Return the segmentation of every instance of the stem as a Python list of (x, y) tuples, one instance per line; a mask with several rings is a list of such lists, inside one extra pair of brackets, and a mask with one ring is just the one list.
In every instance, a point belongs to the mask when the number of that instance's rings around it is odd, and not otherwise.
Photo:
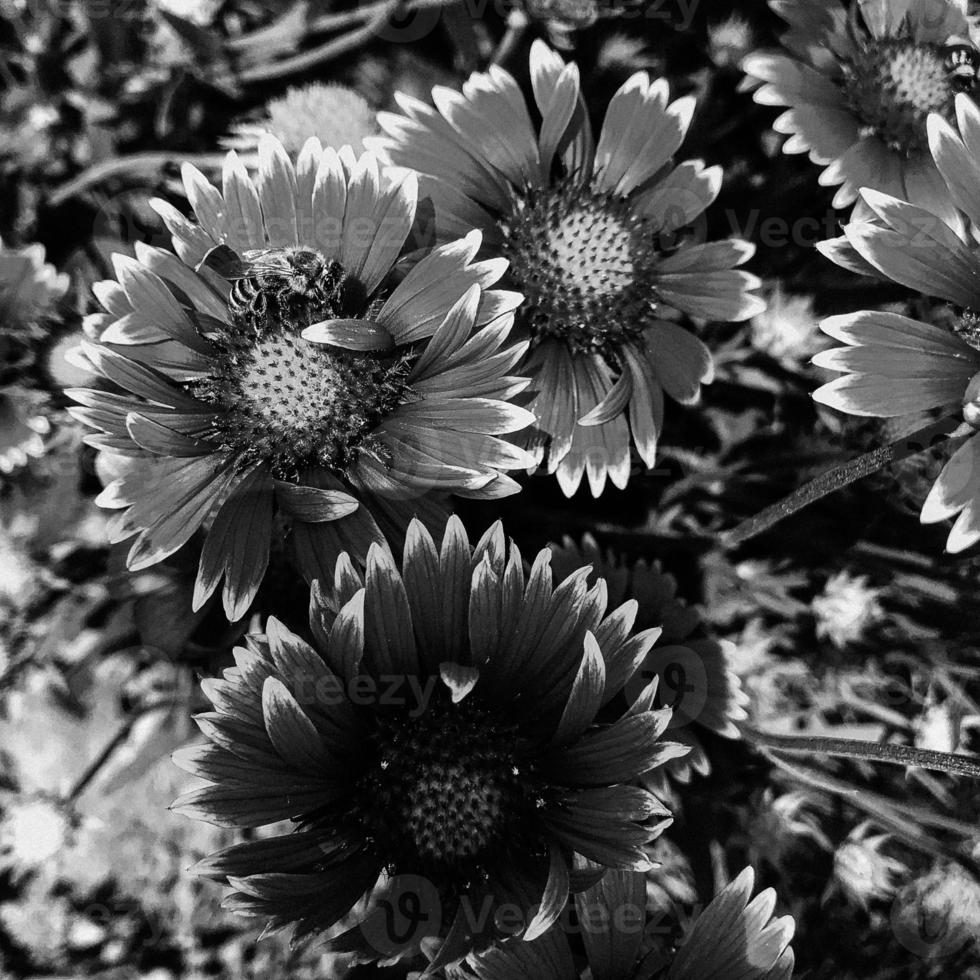
[(162, 709), (169, 709), (173, 707), (172, 703), (158, 701), (139, 710), (130, 716), (76, 781), (64, 799), (65, 804), (73, 804), (99, 773), (119, 747), (125, 742), (138, 720), (150, 712)]
[(819, 736), (802, 736), (786, 735), (764, 732), (747, 725), (740, 725), (739, 729), (744, 738), (752, 744), (786, 752), (826, 755), (882, 762), (980, 778), (980, 761), (971, 756), (920, 749), (908, 745)]
[(258, 66), (241, 71), (236, 79), (241, 82), (246, 83), (270, 80), (307, 70), (321, 63), (348, 53), (370, 40), (398, 6), (399, 0), (389, 0), (389, 2), (379, 5), (371, 19), (362, 27), (323, 44), (311, 50), (280, 61)]
[(522, 11), (515, 9), (508, 15), (505, 33), (498, 46), (491, 60), (491, 64), (503, 66), (516, 50), (528, 28), (530, 22), (528, 16)]
[(765, 532), (781, 521), (823, 497), (879, 470), (891, 463), (934, 447), (959, 435), (960, 426), (953, 419), (942, 419), (884, 446), (879, 447), (817, 477), (778, 502), (765, 508), (757, 514), (743, 521), (732, 530), (722, 535), (722, 544), (727, 547), (735, 547)]
[[(975, 835), (975, 826), (965, 822), (951, 821), (900, 803), (890, 798), (850, 785), (821, 772), (790, 764), (773, 753), (763, 749), (762, 754), (777, 767), (804, 784), (843, 798), (852, 806), (861, 811), (917, 850), (955, 862), (976, 878), (978, 869), (966, 850), (969, 842)], [(927, 834), (911, 832), (902, 817), (919, 824), (950, 831), (965, 838), (959, 849)]]
[(83, 171), (71, 180), (54, 189), (47, 200), (54, 207), (111, 177), (129, 174), (151, 174), (166, 166), (188, 162), (204, 167), (221, 167), (226, 154), (189, 154), (178, 151), (170, 152), (150, 152), (123, 156), (101, 162)]

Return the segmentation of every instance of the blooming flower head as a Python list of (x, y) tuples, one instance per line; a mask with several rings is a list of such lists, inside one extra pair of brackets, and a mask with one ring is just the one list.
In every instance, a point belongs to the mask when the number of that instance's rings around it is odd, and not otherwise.
[(662, 920), (657, 920), (652, 936), (646, 932), (644, 875), (628, 872), (609, 873), (599, 884), (575, 896), (575, 906), (589, 970), (585, 972), (576, 961), (567, 937), (558, 925), (531, 943), (503, 945), (482, 956), (470, 957), (460, 970), (450, 973), (451, 980), (576, 980), (583, 976), (614, 980), (727, 980), (790, 980), (796, 960), (790, 944), (796, 927), (792, 916), (772, 917), (777, 895), (770, 888), (751, 898), (755, 876), (748, 866), (705, 907), (693, 922), (673, 956), (655, 945), (663, 931)]
[(244, 122), (233, 125), (231, 136), (222, 140), (223, 146), (244, 153), (255, 153), (263, 134), (268, 131), (279, 140), (290, 155), (299, 153), (312, 133), (320, 140), (323, 146), (339, 149), (347, 145), (360, 149), (364, 138), (377, 132), (374, 112), (362, 95), (354, 90), (340, 84), (315, 82), (304, 86), (289, 88), (283, 96), (270, 100), (264, 110), (264, 118), (256, 122)]
[(852, 576), (845, 569), (829, 577), (822, 593), (813, 599), (812, 608), (816, 621), (816, 633), (819, 638), (828, 638), (837, 648), (842, 649), (851, 643), (859, 641), (873, 625), (881, 620), (884, 614), (879, 600), (882, 590), (869, 585), (867, 576)]
[(34, 360), (36, 344), (46, 336), (48, 320), (67, 290), (70, 279), (45, 260), (45, 248), (37, 243), (18, 249), (9, 248), (0, 241), (0, 394), (0, 474), (7, 474), (27, 464), (30, 459), (43, 455), (50, 424), (40, 410), (42, 398), (31, 389), (27, 374)]
[(767, 309), (752, 319), (750, 326), (750, 334), (753, 347), (768, 354), (792, 368), (798, 368), (801, 362), (810, 358), (825, 342), (818, 329), (817, 318), (813, 313), (813, 296), (787, 294), (778, 282), (769, 295)]
[(687, 783), (693, 772), (706, 776), (712, 768), (695, 726), (701, 726), (728, 739), (738, 737), (736, 722), (747, 719), (746, 705), (748, 700), (731, 665), (729, 651), (715, 640), (699, 635), (700, 614), (677, 597), (677, 579), (662, 570), (659, 562), (636, 561), (628, 564), (611, 551), (603, 552), (591, 535), (584, 535), (580, 546), (567, 537), (555, 552), (555, 568), (570, 571), (588, 561), (595, 575), (605, 580), (611, 603), (636, 603), (636, 624), (641, 628), (662, 627), (661, 642), (653, 648), (637, 672), (630, 688), (639, 688), (656, 678), (659, 701), (672, 707), (671, 737), (690, 748), (689, 753), (672, 760), (648, 776), (647, 782), (656, 793), (667, 794), (666, 774)]
[(629, 482), (631, 438), (645, 464), (653, 466), (663, 418), (664, 394), (691, 404), (713, 373), (708, 348), (678, 322), (682, 314), (708, 319), (743, 320), (762, 310), (755, 277), (735, 269), (752, 255), (752, 245), (736, 239), (695, 245), (682, 233), (719, 194), (722, 171), (697, 161), (674, 164), (695, 108), (690, 96), (670, 103), (667, 82), (637, 72), (613, 96), (596, 144), (581, 98), (577, 64), (567, 64), (541, 41), (532, 46), (530, 67), (534, 101), (543, 123), (537, 127), (515, 79), (497, 66), (471, 77), (460, 92), (439, 86), (432, 91), (435, 108), (405, 96), (396, 96), (406, 115), (380, 113), (378, 121), (385, 135), (367, 143), (423, 175), (422, 187), (435, 203), (437, 234), (446, 239), (474, 226), (483, 232), (487, 245), (510, 258), (510, 279), (527, 295), (519, 320), (532, 346), (524, 368), (533, 375), (533, 410), (538, 423), (531, 447), (569, 496), (587, 475), (592, 494), (598, 497), (608, 478), (619, 488)]
[(185, 188), (200, 224), (192, 224), (165, 202), (154, 203), (172, 233), (177, 254), (138, 244), (135, 258), (114, 257), (118, 280), (97, 284), (96, 293), (105, 310), (88, 324), (102, 342), (87, 349), (90, 361), (120, 393), (85, 388), (68, 392), (81, 404), (72, 414), (100, 432), (88, 441), (117, 458), (119, 474), (97, 502), (122, 511), (111, 533), (115, 541), (137, 535), (128, 557), (130, 569), (142, 569), (171, 555), (207, 524), (194, 601), (199, 608), (224, 579), (224, 606), (230, 619), (243, 616), (266, 571), (275, 512), (291, 526), (299, 566), (308, 578), (329, 577), (338, 554), (349, 549), (359, 561), (384, 530), (398, 538), (413, 511), (431, 517), (436, 506), (421, 496), (430, 491), (496, 498), (518, 488), (503, 472), (526, 464), (525, 453), (498, 437), (526, 426), (532, 416), (507, 400), (527, 383), (506, 373), (522, 358), (523, 347), (503, 348), (520, 294), (483, 290), (502, 276), (505, 260), (473, 261), (480, 244), (479, 232), (431, 251), (394, 286), (391, 273), (412, 228), (416, 205), (415, 176), (381, 171), (374, 155), (324, 149), (312, 138), (294, 164), (272, 136), (262, 139), (257, 186), (230, 152), (219, 191), (191, 166), (184, 169)]
[(980, 54), (966, 39), (969, 33), (964, 4), (953, 0), (882, 0), (851, 4), (849, 11), (840, 0), (772, 0), (770, 5), (791, 25), (782, 42), (786, 52), (757, 52), (744, 59), (743, 68), (756, 88), (755, 100), (761, 104), (788, 107), (773, 125), (777, 132), (790, 136), (783, 148), (785, 153), (807, 153), (813, 162), (825, 168), (819, 183), (838, 188), (832, 206), (845, 209), (856, 201), (861, 187), (870, 187), (910, 201), (954, 223), (958, 221), (954, 203), (930, 155), (925, 127), (930, 112), (952, 120), (957, 93), (975, 91)]
[[(451, 517), (439, 547), (418, 520), (409, 527), (401, 572), (386, 548), (372, 547), (363, 578), (345, 556), (338, 561), (332, 594), (315, 589), (310, 614), (316, 650), (272, 619), (221, 679), (203, 683), (215, 710), (198, 720), (211, 743), (182, 751), (181, 764), (214, 784), (177, 801), (188, 812), (221, 825), (256, 827), (291, 819), (295, 833), (236, 845), (208, 858), (202, 872), (233, 885), (232, 908), (270, 917), (272, 927), (295, 923), (297, 938), (331, 928), (366, 897), (359, 922), (327, 947), (375, 959), (437, 945), (432, 971), (509, 934), (532, 940), (554, 922), (572, 889), (594, 882), (606, 868), (646, 869), (650, 864), (643, 848), (670, 822), (667, 810), (635, 780), (683, 748), (659, 740), (671, 712), (651, 709), (652, 689), (623, 714), (609, 707), (658, 637), (656, 629), (630, 634), (635, 609), (624, 605), (607, 616), (605, 584), (586, 586), (587, 568), (553, 585), (547, 549), (539, 554), (527, 574), (516, 546), (507, 546), (499, 522), (472, 548), (459, 521)], [(391, 930), (385, 911), (410, 907), (419, 915)]]
[(892, 907), (891, 922), (897, 938), (907, 949), (924, 958), (941, 958), (961, 952), (965, 946), (975, 943), (980, 931), (980, 887), (974, 877), (956, 863), (937, 865), (926, 874), (911, 881), (900, 890)]
[[(925, 524), (956, 517), (946, 544), (950, 552), (960, 552), (980, 539), (980, 385), (980, 256), (972, 239), (965, 240), (926, 210), (868, 189), (863, 196), (876, 217), (874, 222), (853, 222), (844, 228), (844, 238), (822, 243), (821, 251), (843, 267), (885, 277), (920, 293), (937, 297), (949, 303), (928, 322), (892, 313), (866, 311), (827, 318), (820, 329), (847, 346), (820, 353), (812, 360), (819, 366), (843, 373), (813, 393), (817, 401), (853, 415), (911, 420), (911, 432), (932, 414), (959, 414), (964, 421), (958, 434), (964, 437), (927, 496), (920, 517)], [(953, 200), (972, 222), (980, 225), (980, 108), (962, 94), (955, 99), (960, 135), (938, 114), (929, 118), (929, 142), (938, 168)]]
[(866, 909), (870, 903), (888, 900), (895, 895), (901, 876), (908, 871), (902, 862), (884, 852), (882, 848), (889, 842), (888, 834), (871, 834), (869, 824), (865, 822), (858, 826), (838, 848), (834, 854), (833, 877), (830, 888), (836, 886), (852, 905)]

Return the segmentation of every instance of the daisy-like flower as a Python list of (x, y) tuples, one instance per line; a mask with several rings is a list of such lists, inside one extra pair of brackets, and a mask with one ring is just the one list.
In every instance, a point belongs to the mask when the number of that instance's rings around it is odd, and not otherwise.
[(179, 763), (214, 783), (175, 804), (191, 814), (224, 826), (257, 827), (288, 819), (296, 821), (295, 833), (236, 845), (205, 860), (203, 873), (232, 885), (231, 907), (269, 917), (272, 928), (296, 923), (296, 938), (330, 929), (363, 900), (359, 921), (326, 946), (375, 959), (437, 946), (431, 972), (499, 939), (518, 935), (529, 942), (555, 922), (571, 890), (594, 882), (606, 868), (645, 869), (651, 865), (643, 849), (671, 820), (655, 797), (634, 782), (683, 748), (660, 741), (670, 710), (652, 710), (652, 687), (624, 715), (609, 708), (659, 635), (657, 629), (631, 634), (635, 609), (627, 604), (606, 615), (605, 585), (586, 586), (587, 568), (554, 585), (546, 548), (526, 573), (519, 550), (506, 544), (499, 522), (472, 548), (459, 520), (451, 517), (439, 548), (418, 520), (409, 527), (400, 573), (387, 549), (372, 547), (363, 579), (346, 556), (338, 562), (332, 595), (314, 589), (310, 620), (316, 651), (273, 619), (221, 679), (203, 683), (216, 710), (197, 719), (211, 743), (181, 751)]
[(312, 133), (326, 146), (337, 149), (349, 145), (360, 149), (364, 138), (377, 132), (374, 112), (361, 94), (343, 85), (318, 83), (289, 88), (283, 96), (270, 100), (264, 108), (263, 117), (258, 121), (237, 123), (232, 126), (230, 135), (221, 141), (223, 146), (250, 155), (256, 154), (261, 137), (267, 132), (276, 137), (290, 155), (299, 153)]
[[(838, 264), (888, 278), (914, 290), (947, 301), (950, 307), (939, 310), (931, 323), (892, 313), (866, 311), (828, 318), (820, 324), (823, 331), (847, 346), (819, 353), (813, 363), (844, 374), (814, 392), (815, 400), (851, 415), (887, 418), (927, 419), (927, 413), (962, 413), (961, 443), (943, 469), (924, 502), (920, 519), (928, 524), (956, 517), (946, 544), (950, 552), (960, 552), (980, 539), (980, 335), (980, 257), (974, 244), (964, 240), (927, 210), (867, 189), (862, 193), (876, 220), (848, 224), (843, 238), (821, 243), (821, 251)], [(928, 125), (931, 150), (954, 203), (976, 224), (980, 222), (980, 108), (962, 94), (955, 101), (961, 136), (938, 114), (931, 117)]]
[(105, 311), (87, 324), (101, 339), (86, 349), (93, 366), (121, 391), (70, 388), (76, 418), (101, 431), (87, 441), (116, 458), (117, 477), (97, 499), (101, 505), (122, 510), (110, 532), (114, 542), (138, 535), (127, 557), (131, 570), (143, 569), (171, 555), (207, 524), (194, 598), (198, 609), (222, 582), (225, 612), (232, 620), (244, 615), (266, 571), (272, 533), (290, 523), (299, 566), (307, 578), (330, 577), (338, 554), (348, 549), (360, 561), (385, 530), (397, 540), (414, 512), (432, 520), (445, 511), (423, 495), (431, 491), (496, 498), (519, 489), (503, 472), (526, 465), (526, 455), (498, 436), (525, 427), (532, 416), (507, 400), (527, 383), (506, 373), (523, 357), (523, 346), (504, 348), (520, 294), (482, 289), (501, 278), (506, 260), (473, 261), (480, 244), (479, 232), (431, 251), (394, 286), (391, 273), (413, 226), (417, 190), (414, 175), (380, 171), (377, 157), (323, 148), (312, 138), (294, 164), (272, 136), (261, 141), (258, 186), (230, 152), (219, 191), (191, 166), (184, 169), (185, 188), (200, 223), (194, 225), (163, 201), (154, 205), (171, 231), (177, 254), (138, 244), (135, 258), (114, 256), (118, 280), (95, 285)]
[(653, 648), (634, 678), (631, 688), (641, 687), (655, 678), (658, 683), (658, 699), (672, 708), (671, 737), (691, 750), (648, 775), (646, 782), (654, 792), (667, 796), (667, 774), (686, 784), (694, 772), (704, 776), (711, 772), (710, 762), (696, 730), (699, 726), (727, 738), (738, 738), (736, 722), (746, 720), (748, 699), (733, 669), (728, 651), (717, 641), (702, 635), (700, 614), (677, 597), (677, 579), (662, 570), (660, 563), (641, 560), (628, 564), (610, 550), (603, 552), (593, 537), (587, 533), (579, 546), (568, 536), (555, 551), (555, 568), (569, 572), (585, 563), (592, 564), (593, 574), (605, 580), (611, 604), (636, 603), (636, 623), (639, 628), (662, 628), (660, 643)]
[(7, 474), (27, 464), (29, 460), (43, 455), (46, 435), (50, 432), (50, 423), (40, 410), (44, 397), (32, 390), (26, 376), (33, 363), (37, 345), (47, 334), (47, 321), (67, 290), (70, 278), (45, 261), (45, 248), (37, 243), (18, 249), (9, 248), (0, 241), (0, 394), (0, 474)]
[(807, 153), (814, 163), (824, 167), (819, 183), (838, 188), (832, 206), (844, 209), (854, 204), (862, 187), (870, 187), (904, 199), (933, 212), (952, 224), (959, 222), (955, 206), (929, 152), (925, 123), (931, 112), (952, 120), (956, 93), (975, 90), (980, 55), (970, 42), (964, 2), (953, 0), (871, 0), (851, 3), (849, 9), (838, 0), (770, 0), (770, 5), (791, 27), (782, 39), (785, 52), (755, 52), (742, 62), (759, 104), (788, 107), (774, 122), (775, 131), (789, 136), (782, 149), (788, 154)]
[(751, 899), (754, 882), (753, 870), (747, 867), (707, 905), (691, 926), (675, 954), (662, 949), (658, 943), (662, 927), (649, 936), (645, 919), (645, 876), (628, 872), (609, 873), (599, 884), (576, 896), (574, 903), (589, 969), (577, 962), (566, 934), (557, 926), (532, 943), (503, 945), (479, 957), (470, 957), (462, 968), (450, 973), (451, 980), (576, 980), (583, 976), (616, 980), (790, 980), (796, 960), (790, 944), (796, 927), (792, 916), (772, 917), (777, 897), (771, 888)]
[(822, 593), (813, 599), (811, 607), (816, 620), (816, 631), (818, 638), (828, 638), (839, 649), (859, 641), (875, 623), (880, 622), (884, 615), (879, 599), (883, 590), (870, 585), (867, 576), (852, 576), (845, 569), (829, 577)]
[(592, 493), (598, 497), (608, 478), (619, 488), (629, 480), (631, 438), (645, 464), (652, 467), (663, 420), (664, 392), (683, 403), (693, 403), (713, 372), (710, 351), (679, 322), (682, 314), (714, 320), (743, 320), (762, 310), (755, 276), (735, 269), (752, 255), (753, 246), (739, 239), (695, 244), (683, 232), (718, 195), (723, 172), (696, 160), (674, 165), (695, 108), (690, 96), (670, 103), (667, 83), (637, 72), (613, 95), (596, 145), (581, 97), (578, 70), (539, 41), (532, 46), (530, 67), (535, 106), (543, 121), (537, 126), (514, 78), (497, 66), (471, 77), (460, 92), (442, 87), (432, 89), (435, 108), (406, 96), (395, 96), (406, 115), (379, 113), (378, 122), (385, 134), (366, 143), (423, 175), (422, 186), (435, 202), (437, 234), (446, 239), (474, 226), (483, 232), (487, 245), (510, 258), (510, 279), (527, 295), (519, 320), (532, 346), (524, 369), (533, 374), (533, 409), (538, 421), (532, 449), (570, 497), (587, 474)]
[(872, 834), (869, 822), (864, 822), (854, 829), (848, 837), (837, 849), (834, 856), (833, 879), (828, 888), (828, 893), (837, 887), (849, 903), (866, 910), (870, 903), (886, 901), (893, 897), (903, 876), (908, 870), (902, 862), (884, 852), (883, 848), (890, 840), (888, 834)]

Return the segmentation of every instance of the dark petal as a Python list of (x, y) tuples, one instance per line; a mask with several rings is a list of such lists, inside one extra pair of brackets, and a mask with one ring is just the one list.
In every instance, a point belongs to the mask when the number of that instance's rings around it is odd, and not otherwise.
[(602, 702), (605, 683), (605, 666), (601, 651), (592, 632), (586, 632), (582, 660), (554, 737), (554, 743), (564, 744), (574, 740), (584, 733), (593, 722)]
[(432, 537), (421, 521), (413, 518), (408, 527), (403, 554), (403, 580), (415, 633), (420, 666), (424, 674), (433, 674), (443, 660), (443, 634), (442, 625), (444, 597), (439, 588), (440, 582), (439, 556)]
[(313, 772), (331, 768), (331, 760), (324, 748), (320, 735), (312, 721), (307, 717), (300, 705), (280, 680), (270, 677), (265, 681), (262, 701), (266, 730), (273, 745), (286, 764), (297, 769)]
[(217, 587), (223, 576), (225, 580), (223, 600), (225, 614), (229, 621), (235, 622), (244, 616), (258, 591), (268, 566), (273, 518), (272, 506), (273, 498), (271, 477), (261, 464), (256, 464), (241, 481), (230, 498), (222, 505), (207, 535), (200, 559), (192, 607), (195, 611), (201, 608)]
[(143, 539), (130, 560), (130, 569), (135, 570), (162, 559), (185, 543), (204, 521), (217, 501), (242, 478), (227, 456), (215, 454), (205, 457), (182, 459), (180, 467), (174, 467), (170, 460), (150, 461), (139, 471), (142, 478), (142, 492), (127, 512), (125, 520), (128, 527), (144, 530)]
[(636, 872), (615, 869), (607, 872), (601, 881), (574, 898), (580, 921), (587, 921), (594, 927), (581, 930), (594, 980), (618, 980), (632, 976), (642, 946), (646, 921), (646, 884), (644, 875)]
[(356, 717), (346, 699), (342, 679), (328, 665), (321, 656), (299, 637), (274, 618), (270, 617), (266, 629), (271, 655), (283, 682), (319, 731), (319, 736), (327, 738), (332, 755), (354, 751), (360, 734)]
[(294, 944), (312, 932), (324, 931), (334, 925), (355, 906), (376, 882), (380, 869), (377, 859), (368, 855), (358, 855), (341, 862), (324, 871), (310, 874), (269, 873), (242, 877), (231, 876), (229, 881), (241, 897), (254, 899), (238, 905), (235, 895), (224, 903), (228, 908), (245, 908), (250, 912), (272, 916), (274, 924), (297, 923)]
[(194, 439), (175, 429), (135, 412), (130, 412), (126, 418), (126, 428), (133, 441), (143, 449), (156, 455), (167, 457), (196, 457), (210, 455), (214, 450), (213, 444), (203, 440)]
[(576, 976), (575, 966), (568, 942), (561, 930), (556, 927), (534, 941), (512, 941), (471, 958), (467, 964), (477, 980), (568, 980)]
[(604, 700), (607, 704), (626, 684), (635, 673), (663, 632), (660, 627), (640, 631), (619, 647), (606, 652), (606, 688)]
[(461, 898), (455, 917), (445, 938), (439, 947), (438, 951), (424, 972), (422, 976), (433, 976), (446, 967), (459, 962), (473, 950), (474, 935), (470, 920), (471, 919), (472, 897), (465, 893)]
[(570, 850), (609, 868), (648, 870), (652, 865), (645, 853), (643, 845), (657, 835), (654, 830), (640, 830), (633, 825), (628, 828), (620, 825), (602, 825), (592, 826), (575, 818), (567, 812), (550, 812), (542, 818), (542, 822), (560, 843)]
[(344, 605), (338, 613), (331, 630), (326, 648), (329, 663), (340, 676), (348, 680), (355, 678), (360, 672), (366, 644), (365, 609), (366, 589), (361, 589)]
[(372, 544), (386, 545), (385, 539), (373, 516), (366, 507), (361, 506), (349, 516), (328, 522), (314, 524), (295, 522), (292, 530), (295, 552), (300, 569), (307, 581), (319, 580), (324, 583), (332, 583), (337, 560), (343, 553), (347, 552), (356, 563), (363, 564)]
[(225, 880), (229, 875), (241, 877), (273, 869), (278, 872), (296, 872), (306, 870), (314, 870), (328, 862), (335, 862), (342, 850), (357, 843), (353, 836), (345, 832), (318, 831), (303, 831), (236, 844), (213, 853), (196, 864), (192, 869), (196, 874), (216, 880)]
[(294, 520), (309, 523), (318, 523), (332, 521), (348, 516), (358, 509), (358, 501), (348, 493), (338, 490), (301, 486), (277, 480), (275, 484), (277, 501), (284, 513)]
[(522, 938), (526, 942), (530, 942), (542, 935), (555, 923), (565, 906), (569, 893), (569, 871), (566, 857), (557, 846), (551, 845), (549, 849), (549, 871), (547, 881), (538, 910), (528, 926)]
[(658, 713), (648, 712), (635, 717), (627, 717), (606, 728), (586, 734), (574, 744), (566, 748), (550, 751), (539, 759), (539, 767), (550, 781), (575, 786), (608, 786), (633, 780), (665, 759), (661, 744), (657, 740), (666, 726), (667, 719)]
[(468, 655), (463, 663), (474, 666), (482, 666), (492, 653), (494, 644), (500, 634), (500, 577), (494, 569), (489, 555), (485, 555), (472, 574), (472, 586), (469, 597), (468, 621), (469, 633), (469, 646)]
[(405, 588), (393, 557), (388, 549), (375, 544), (371, 546), (367, 559), (364, 610), (365, 643), (363, 665), (376, 677), (403, 675), (418, 675), (420, 668), (416, 649), (413, 623)]
[(172, 809), (178, 810), (191, 817), (220, 826), (235, 827), (261, 827), (278, 821), (296, 818), (316, 810), (336, 799), (343, 790), (342, 786), (329, 784), (325, 779), (297, 776), (284, 787), (281, 781), (270, 779), (260, 784), (241, 784), (229, 781), (218, 785), (206, 787), (183, 795), (172, 804)]
[(313, 324), (301, 331), (303, 339), (309, 342), (356, 352), (391, 352), (395, 346), (395, 339), (383, 325), (367, 319), (332, 319)]
[(164, 374), (148, 366), (134, 361), (104, 346), (82, 343), (85, 354), (101, 374), (125, 390), (162, 406), (191, 413), (205, 411), (206, 406), (180, 389)]

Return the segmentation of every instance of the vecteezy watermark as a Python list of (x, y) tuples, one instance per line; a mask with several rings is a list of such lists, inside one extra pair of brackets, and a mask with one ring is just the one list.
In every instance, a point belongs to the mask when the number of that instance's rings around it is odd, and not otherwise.
[[(424, 876), (405, 874), (392, 877), (383, 885), (371, 909), (359, 926), (364, 942), (387, 958), (417, 948), (427, 940), (444, 935), (448, 917), (452, 917), (454, 928), (462, 927), (470, 936), (482, 936), (489, 941), (502, 941), (522, 935), (539, 912), (539, 905), (526, 907), (514, 902), (500, 901), (490, 893), (479, 897), (464, 895), (456, 903), (444, 905), (437, 884)], [(663, 936), (672, 946), (682, 943), (703, 910), (701, 904), (681, 905), (668, 898), (644, 903), (626, 900), (610, 905), (602, 893), (594, 897), (579, 896), (563, 908), (552, 927), (570, 937), (575, 936), (622, 938), (644, 934)]]
[(404, 708), (409, 718), (417, 718), (425, 712), (440, 681), (439, 676), (433, 675), (424, 678), (407, 674), (380, 674), (376, 676), (360, 674), (348, 678), (332, 675), (317, 678), (297, 677), (292, 683), (292, 693), (298, 703), (328, 707), (346, 703), (358, 706), (374, 706)]

